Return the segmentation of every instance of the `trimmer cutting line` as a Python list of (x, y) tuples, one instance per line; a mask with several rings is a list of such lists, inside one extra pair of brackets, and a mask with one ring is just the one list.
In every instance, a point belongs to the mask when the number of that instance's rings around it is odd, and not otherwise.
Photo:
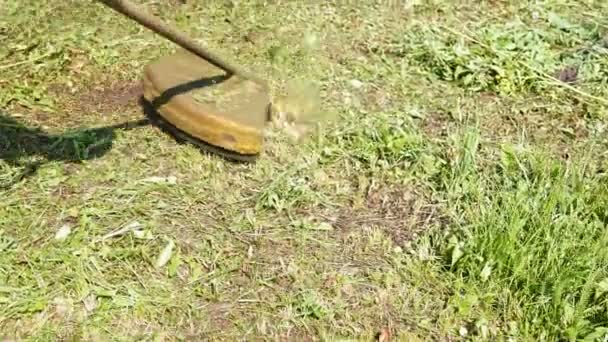
[(252, 161), (258, 157), (262, 149), (264, 128), (269, 118), (270, 101), (269, 88), (265, 81), (228, 63), (221, 58), (197, 45), (195, 41), (165, 24), (154, 16), (145, 12), (127, 0), (98, 0), (109, 7), (144, 26), (185, 49), (159, 59), (145, 66), (143, 80), (145, 106), (152, 120), (179, 138), (187, 141), (203, 149), (233, 160)]

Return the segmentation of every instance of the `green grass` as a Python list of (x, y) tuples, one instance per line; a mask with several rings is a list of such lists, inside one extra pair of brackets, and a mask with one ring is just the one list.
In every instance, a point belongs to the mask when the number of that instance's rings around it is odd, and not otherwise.
[[(136, 97), (144, 65), (175, 50), (175, 46), (96, 3), (73, 1), (0, 1), (0, 287), (0, 334), (18, 340), (373, 340), (384, 327), (398, 340), (572, 340), (603, 341), (608, 334), (608, 202), (606, 121), (608, 105), (608, 5), (595, 1), (564, 2), (555, 0), (540, 2), (419, 1), (403, 7), (370, 1), (324, 3), (286, 2), (275, 5), (260, 2), (147, 2), (146, 8), (175, 24), (223, 56), (270, 80), (274, 94), (280, 94), (292, 80), (315, 81), (321, 90), (323, 114), (336, 117), (303, 143), (294, 143), (282, 131), (269, 128), (263, 156), (254, 164), (233, 164), (178, 142), (144, 122)], [(572, 85), (553, 78), (570, 65), (578, 68), (578, 78)], [(156, 265), (167, 245), (173, 245), (167, 263)], [(68, 226), (67, 237), (55, 237)]]

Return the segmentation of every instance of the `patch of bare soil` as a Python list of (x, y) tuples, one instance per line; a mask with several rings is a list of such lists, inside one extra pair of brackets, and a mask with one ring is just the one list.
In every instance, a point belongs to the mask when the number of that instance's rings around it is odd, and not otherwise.
[(17, 106), (8, 115), (16, 119), (21, 123), (29, 127), (39, 127), (45, 131), (62, 131), (69, 128), (85, 125), (115, 123), (117, 119), (123, 121), (140, 119), (142, 115), (139, 99), (143, 93), (143, 88), (140, 81), (101, 81), (81, 91), (71, 91), (67, 85), (51, 85), (48, 90), (49, 96), (54, 98), (57, 104), (57, 111), (50, 112)]
[(413, 240), (424, 230), (430, 228), (432, 224), (438, 222), (440, 218), (435, 206), (431, 204), (420, 194), (410, 188), (396, 185), (383, 185), (368, 189), (364, 207), (360, 209), (343, 208), (333, 220), (332, 224), (345, 234), (365, 226), (378, 228), (385, 232), (393, 241), (396, 245), (403, 246), (409, 241)]
[(373, 85), (372, 88), (367, 91), (364, 96), (365, 102), (371, 106), (373, 111), (381, 111), (386, 109), (393, 105), (393, 101), (390, 93), (382, 89), (382, 87), (377, 86)]
[(143, 93), (143, 87), (140, 81), (108, 81), (94, 85), (86, 91), (81, 93), (71, 94), (68, 89), (62, 86), (53, 87), (52, 91), (62, 103), (66, 111), (74, 113), (105, 113), (135, 109), (139, 104), (139, 98)]
[(303, 342), (314, 341), (316, 340), (308, 334), (302, 330), (294, 329), (296, 330), (291, 330), (276, 337), (277, 342), (278, 341), (284, 342), (291, 341), (299, 341)]
[(562, 113), (563, 107), (549, 107), (540, 99), (527, 99), (523, 102), (500, 98), (486, 94), (481, 94), (470, 101), (464, 102), (459, 110), (463, 113), (473, 113), (474, 117), (466, 118), (460, 123), (451, 116), (448, 110), (428, 113), (421, 123), (420, 129), (427, 135), (434, 138), (445, 138), (451, 133), (456, 133), (456, 128), (466, 126), (472, 127), (477, 126), (483, 141), (493, 144), (514, 143), (526, 142), (544, 148), (559, 158), (568, 158), (569, 152), (576, 143), (589, 138), (589, 131), (583, 113), (583, 109), (573, 106), (568, 108), (568, 112), (559, 115), (555, 112)]
[(438, 112), (434, 112), (425, 117), (421, 124), (421, 128), (424, 133), (430, 136), (435, 137), (445, 137), (448, 132), (448, 128), (453, 124), (447, 114)]
[(221, 331), (229, 328), (233, 325), (228, 316), (230, 311), (234, 310), (233, 304), (222, 302), (210, 304), (202, 308), (205, 312), (208, 319), (208, 322), (213, 329), (213, 330)]
[(585, 119), (573, 112), (558, 116), (550, 109), (541, 105), (524, 108), (518, 111), (509, 109), (516, 106), (511, 106), (507, 103), (499, 103), (492, 114), (480, 118), (480, 126), (483, 139), (497, 144), (504, 143), (518, 143), (524, 141), (535, 145), (549, 152), (559, 158), (568, 158), (570, 151), (578, 142), (583, 141), (589, 137), (589, 133)]

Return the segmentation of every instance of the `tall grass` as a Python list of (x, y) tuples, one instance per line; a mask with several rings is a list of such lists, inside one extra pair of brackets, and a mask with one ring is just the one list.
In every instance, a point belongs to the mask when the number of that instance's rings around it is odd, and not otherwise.
[(605, 176), (597, 171), (594, 163), (583, 160), (567, 164), (540, 154), (505, 147), (500, 158), (495, 163), (485, 166), (483, 174), (477, 171), (476, 163), (471, 161), (472, 152), (464, 148), (458, 163), (467, 167), (455, 168), (446, 184), (453, 188), (464, 188), (460, 196), (453, 196), (450, 200), (456, 213), (461, 214), (462, 224), (453, 232), (453, 236), (440, 246), (446, 258), (449, 272), (464, 280), (461, 292), (482, 293), (479, 305), (481, 310), (486, 306), (501, 314), (502, 324), (513, 326), (512, 334), (527, 338), (552, 340), (561, 339), (576, 340), (582, 338), (593, 340), (608, 331), (608, 302), (605, 294), (608, 290), (608, 232), (606, 228), (608, 192)]

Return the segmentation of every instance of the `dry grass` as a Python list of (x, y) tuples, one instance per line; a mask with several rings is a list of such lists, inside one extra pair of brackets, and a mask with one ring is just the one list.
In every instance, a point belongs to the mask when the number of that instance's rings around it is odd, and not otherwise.
[[(234, 164), (176, 141), (145, 122), (137, 100), (142, 66), (176, 47), (95, 3), (38, 1), (0, 2), (0, 225), (0, 332), (13, 339), (151, 340), (250, 339), (297, 340), (375, 339), (382, 329), (406, 340), (549, 340), (599, 337), (606, 333), (605, 172), (605, 102), (607, 75), (605, 4), (586, 2), (565, 5), (554, 0), (533, 6), (523, 2), (433, 1), (405, 7), (369, 1), (355, 3), (161, 2), (145, 5), (220, 53), (270, 79), (277, 95), (294, 79), (319, 82), (324, 113), (337, 118), (303, 143), (292, 143), (281, 130), (270, 130), (263, 156), (255, 164)], [(574, 63), (581, 64), (574, 90), (544, 76)], [(169, 240), (176, 244), (166, 266), (154, 267)], [(56, 232), (66, 225), (72, 229), (65, 239), (56, 240)], [(131, 224), (138, 226), (107, 239), (102, 237)], [(318, 45), (303, 44), (313, 36)], [(533, 28), (536, 36), (521, 35)]]

